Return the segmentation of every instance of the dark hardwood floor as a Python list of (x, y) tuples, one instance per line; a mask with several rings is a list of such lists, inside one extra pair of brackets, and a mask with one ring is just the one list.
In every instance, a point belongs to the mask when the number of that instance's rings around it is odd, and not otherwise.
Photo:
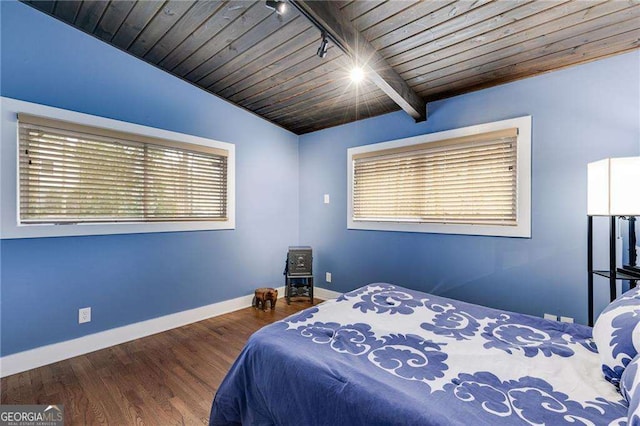
[(251, 334), (260, 328), (310, 306), (308, 300), (292, 301), (290, 306), (281, 298), (272, 312), (248, 308), (56, 363), (3, 378), (0, 383), (2, 404), (64, 404), (65, 425), (90, 425), (99, 424), (122, 425), (147, 425), (206, 424), (213, 396), (226, 373)]

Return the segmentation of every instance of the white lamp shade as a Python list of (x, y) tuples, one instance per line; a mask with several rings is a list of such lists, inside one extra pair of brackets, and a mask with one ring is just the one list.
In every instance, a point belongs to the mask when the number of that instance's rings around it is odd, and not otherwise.
[(640, 216), (640, 157), (625, 157), (605, 159), (588, 164), (588, 194), (587, 211), (588, 215), (613, 216)]

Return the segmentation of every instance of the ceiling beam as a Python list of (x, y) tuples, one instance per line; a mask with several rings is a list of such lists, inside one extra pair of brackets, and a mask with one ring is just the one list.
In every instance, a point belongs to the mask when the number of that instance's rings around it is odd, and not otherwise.
[(288, 1), (332, 40), (334, 44), (362, 67), (368, 78), (406, 112), (418, 122), (426, 120), (427, 112), (426, 102), (418, 95), (414, 91), (386, 61), (382, 56), (360, 33), (357, 29), (341, 12), (334, 1), (293, 0)]

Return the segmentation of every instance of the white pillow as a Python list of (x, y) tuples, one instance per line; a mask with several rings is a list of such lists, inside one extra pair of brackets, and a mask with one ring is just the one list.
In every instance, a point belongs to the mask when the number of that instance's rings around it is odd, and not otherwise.
[(640, 426), (640, 377), (638, 365), (640, 364), (640, 355), (637, 355), (627, 366), (622, 375), (620, 382), (620, 391), (627, 401), (629, 405), (628, 414), (628, 426)]
[(640, 351), (640, 287), (628, 291), (607, 306), (595, 323), (593, 330), (593, 338), (599, 352), (602, 364), (602, 370), (606, 379), (617, 386), (626, 367)]

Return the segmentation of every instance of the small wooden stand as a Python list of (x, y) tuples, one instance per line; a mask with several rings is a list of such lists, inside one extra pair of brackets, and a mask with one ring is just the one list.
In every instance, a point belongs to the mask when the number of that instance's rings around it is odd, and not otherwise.
[(313, 275), (299, 275), (293, 276), (287, 275), (285, 279), (285, 299), (289, 305), (292, 297), (309, 297), (311, 304), (313, 304), (314, 290)]
[(252, 305), (256, 308), (261, 308), (263, 311), (266, 310), (266, 302), (269, 302), (271, 310), (275, 309), (277, 299), (278, 295), (278, 291), (273, 288), (259, 288), (255, 290), (255, 294)]

